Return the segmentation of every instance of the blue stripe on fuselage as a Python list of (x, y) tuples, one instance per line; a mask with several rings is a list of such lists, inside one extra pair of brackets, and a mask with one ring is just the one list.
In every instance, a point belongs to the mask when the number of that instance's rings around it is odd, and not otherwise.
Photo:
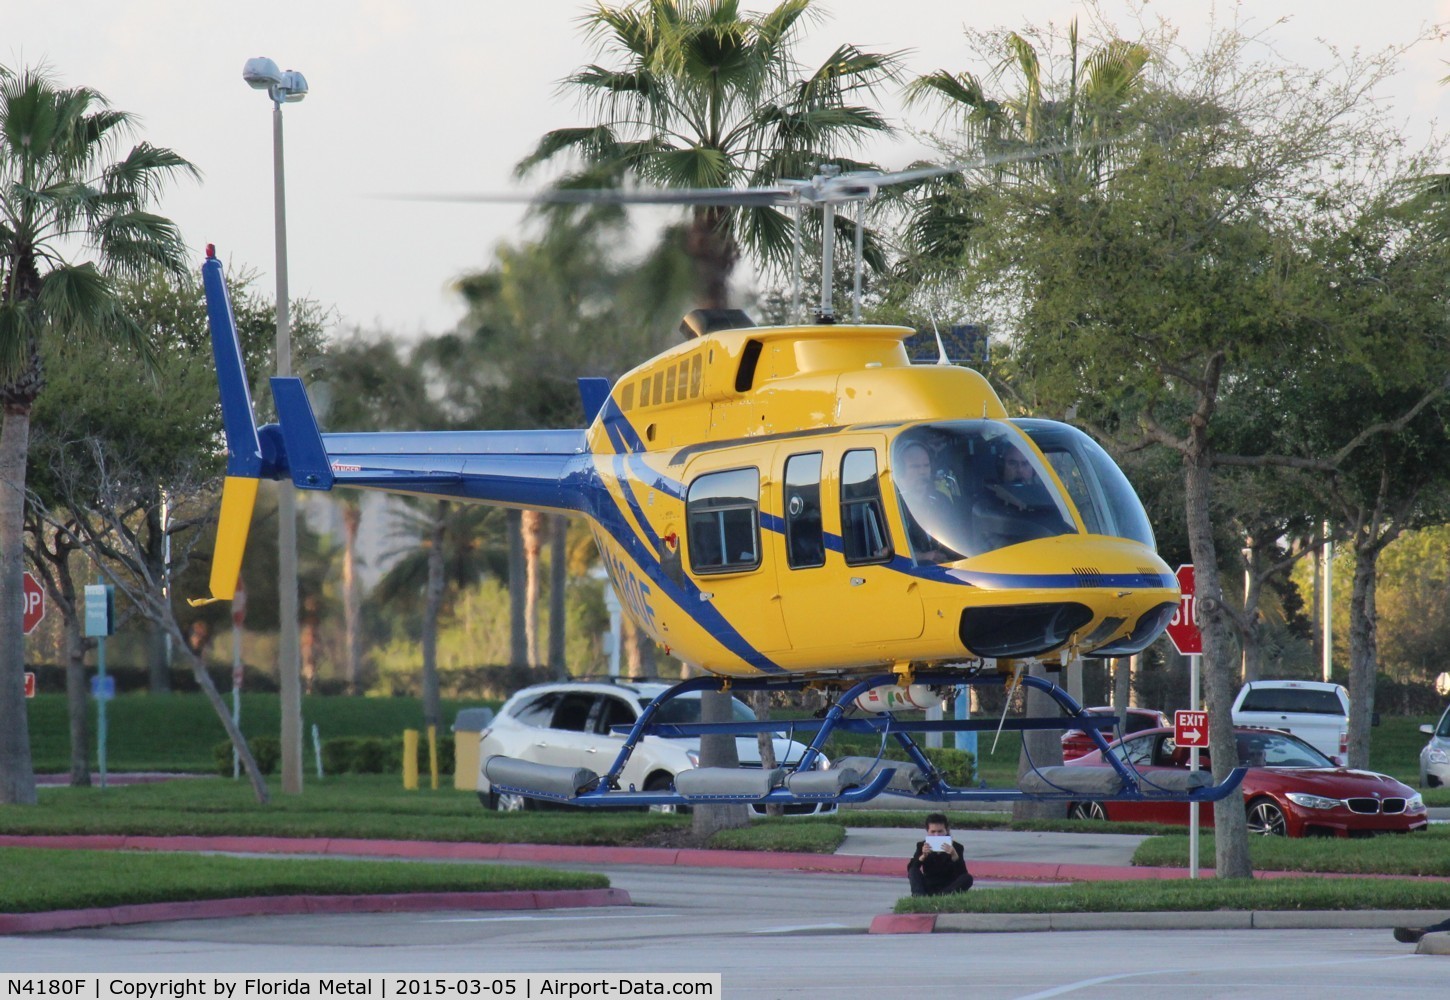
[(682, 585), (665, 576), (660, 560), (664, 547), (638, 503), (625, 472), (642, 470), (654, 476), (653, 483), (641, 476), (641, 480), (652, 487), (681, 498), (683, 486), (650, 468), (639, 453), (644, 449), (641, 439), (611, 399), (601, 417), (617, 454), (611, 457), (612, 471), (619, 485), (623, 500), (644, 534), (643, 540), (630, 526), (620, 503), (612, 497), (597, 468), (593, 469), (590, 494), (594, 499), (590, 512), (600, 526), (627, 552), (656, 588), (735, 656), (763, 673), (784, 673), (782, 668), (751, 645), (737, 629), (707, 600), (702, 600), (700, 589), (681, 572)]

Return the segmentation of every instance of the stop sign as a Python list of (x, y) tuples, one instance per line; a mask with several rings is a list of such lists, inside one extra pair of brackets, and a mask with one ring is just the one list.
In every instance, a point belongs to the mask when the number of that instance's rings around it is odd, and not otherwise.
[(1192, 563), (1178, 566), (1175, 573), (1181, 594), (1180, 604), (1166, 631), (1179, 653), (1184, 655), (1201, 654), (1202, 650), (1201, 634), (1197, 624), (1194, 569)]
[(45, 616), (45, 605), (44, 590), (31, 572), (27, 571), (23, 574), (23, 630), (25, 634), (31, 633)]

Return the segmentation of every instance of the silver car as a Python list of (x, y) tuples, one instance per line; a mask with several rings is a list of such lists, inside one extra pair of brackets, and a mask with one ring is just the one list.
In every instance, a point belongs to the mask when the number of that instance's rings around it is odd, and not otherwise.
[(1420, 753), (1420, 788), (1434, 788), (1450, 784), (1450, 707), (1447, 707), (1435, 726), (1421, 724), (1420, 731), (1431, 737)]

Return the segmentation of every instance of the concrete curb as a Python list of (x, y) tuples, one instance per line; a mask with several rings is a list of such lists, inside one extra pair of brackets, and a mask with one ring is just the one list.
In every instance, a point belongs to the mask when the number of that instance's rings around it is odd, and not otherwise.
[[(1174, 911), (1008, 914), (886, 914), (874, 918), (868, 932), (875, 934), (927, 933), (985, 933), (1102, 930), (1127, 931), (1150, 930), (1355, 929), (1389, 930), (1396, 926), (1413, 926), (1426, 917), (1424, 911), (1408, 910), (1296, 911), (1214, 911)], [(1450, 933), (1427, 935), (1421, 942), (1420, 953), (1450, 954)]]
[(129, 905), (0, 915), (0, 934), (45, 932), (90, 927), (181, 920), (264, 915), (360, 913), (367, 912), (419, 912), (443, 910), (520, 910), (631, 905), (631, 898), (625, 890), (611, 888), (582, 890), (417, 893), (356, 895), (305, 895), (233, 898)]

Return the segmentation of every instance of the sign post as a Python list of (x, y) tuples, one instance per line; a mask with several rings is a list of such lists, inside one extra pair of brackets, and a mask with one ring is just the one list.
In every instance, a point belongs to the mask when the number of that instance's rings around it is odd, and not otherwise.
[[(1207, 713), (1200, 713), (1200, 661), (1202, 649), (1202, 638), (1198, 625), (1194, 567), (1191, 563), (1178, 566), (1175, 574), (1181, 594), (1180, 605), (1167, 629), (1170, 638), (1180, 654), (1187, 656), (1190, 666), (1190, 712), (1177, 712), (1177, 716), (1202, 716), (1201, 734), (1202, 742), (1195, 741), (1185, 744), (1190, 747), (1190, 769), (1195, 772), (1200, 769), (1199, 746), (1207, 746)], [(1199, 867), (1199, 823), (1200, 803), (1192, 801), (1189, 805), (1189, 858), (1190, 878), (1197, 879)], [(1179, 727), (1175, 723), (1175, 744), (1180, 745)]]
[(97, 701), (97, 725), (99, 785), (103, 790), (107, 785), (106, 745), (107, 739), (106, 705), (114, 693), (114, 679), (106, 676), (105, 649), (105, 638), (114, 633), (114, 587), (103, 584), (85, 585), (84, 602), (84, 635), (97, 638), (98, 673), (92, 684), (93, 695)]

